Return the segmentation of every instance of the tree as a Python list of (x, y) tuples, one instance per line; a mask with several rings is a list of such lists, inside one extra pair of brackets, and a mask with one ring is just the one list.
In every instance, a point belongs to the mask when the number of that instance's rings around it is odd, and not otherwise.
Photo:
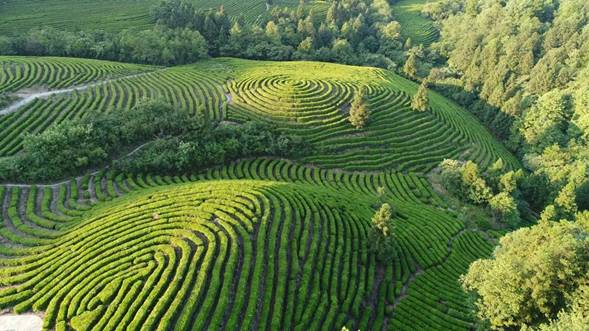
[(369, 112), (365, 100), (365, 94), (364, 90), (362, 90), (356, 94), (350, 108), (349, 117), (350, 122), (356, 129), (360, 129), (364, 127), (367, 121), (369, 116)]
[(266, 26), (265, 33), (268, 38), (274, 43), (280, 43), (280, 33), (277, 26), (273, 21), (269, 21)]
[(571, 302), (568, 308), (559, 312), (557, 319), (550, 322), (550, 324), (545, 324), (540, 326), (540, 331), (585, 331), (589, 330), (589, 279), (584, 285), (580, 286), (576, 292), (571, 297)]
[(444, 186), (452, 193), (464, 201), (471, 202), (475, 204), (485, 204), (492, 196), (492, 192), (484, 178), (480, 176), (477, 164), (471, 161), (463, 162), (455, 160), (450, 160), (446, 159), (440, 164), (441, 172), (441, 178)]
[(570, 217), (576, 213), (578, 208), (576, 204), (576, 200), (575, 187), (572, 183), (568, 183), (570, 184), (565, 185), (559, 193), (555, 200), (555, 203), (558, 209), (560, 217)]
[(411, 104), (411, 108), (416, 111), (426, 111), (428, 108), (429, 100), (427, 87), (427, 83), (424, 81), (419, 87), (417, 93), (413, 96)]
[(409, 77), (411, 78), (415, 78), (417, 74), (417, 56), (414, 52), (410, 52), (410, 53), (405, 63), (403, 68), (403, 72)]
[(558, 222), (542, 221), (537, 225), (515, 231), (502, 238), (491, 259), (478, 260), (471, 265), (467, 274), (461, 277), (463, 287), (475, 295), (479, 317), (487, 321), (495, 328), (503, 328), (518, 329), (524, 326), (535, 327), (543, 323), (547, 323), (558, 317), (559, 312), (567, 311), (574, 302), (579, 290), (587, 280), (586, 276), (589, 272), (589, 225), (583, 223), (564, 221)]
[(580, 211), (589, 211), (589, 180), (587, 181), (586, 181), (581, 185), (577, 188), (576, 197), (576, 203)]
[(507, 192), (500, 192), (489, 199), (489, 205), (495, 214), (505, 221), (511, 224), (517, 224), (519, 220), (519, 215), (516, 200)]
[(393, 232), (392, 221), (393, 211), (391, 206), (387, 203), (383, 203), (379, 209), (372, 218), (371, 223), (371, 229), (369, 239), (369, 243), (372, 251), (376, 252), (378, 260), (384, 261), (389, 259), (392, 257), (393, 245)]

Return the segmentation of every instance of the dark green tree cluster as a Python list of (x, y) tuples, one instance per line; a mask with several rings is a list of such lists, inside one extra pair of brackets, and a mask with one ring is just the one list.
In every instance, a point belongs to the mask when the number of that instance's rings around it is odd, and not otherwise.
[(163, 2), (153, 10), (154, 19), (160, 24), (173, 28), (189, 28), (200, 32), (208, 42), (212, 55), (220, 55), (259, 59), (287, 60), (298, 59), (316, 60), (357, 64), (365, 64), (382, 67), (393, 67), (403, 61), (403, 46), (399, 23), (392, 20), (391, 9), (387, 0), (333, 0), (324, 19), (305, 9), (303, 0), (297, 9), (272, 9), (268, 18), (252, 23), (247, 23), (239, 17), (232, 24), (222, 8), (217, 11), (205, 11), (197, 9), (189, 2), (184, 0), (172, 0)]
[(160, 137), (151, 142), (132, 156), (116, 161), (115, 166), (118, 170), (134, 173), (151, 173), (180, 174), (193, 172), (241, 158), (260, 156), (275, 156), (295, 158), (308, 152), (308, 146), (300, 137), (283, 134), (268, 126), (257, 122), (247, 122), (240, 125), (221, 125), (217, 123), (200, 127), (196, 130), (192, 130), (186, 134), (172, 137)]
[(535, 212), (539, 213), (548, 206), (552, 206), (560, 217), (572, 217), (577, 211), (586, 210), (589, 203), (587, 193), (589, 178), (589, 89), (589, 7), (586, 0), (560, 0), (538, 1), (514, 0), (506, 1), (484, 0), (444, 0), (426, 8), (431, 18), (438, 19), (442, 28), (441, 41), (432, 47), (447, 58), (447, 66), (435, 72), (432, 86), (466, 106), (471, 110), (524, 161), (524, 165), (532, 174), (526, 178), (524, 197)]
[(23, 35), (12, 38), (0, 38), (0, 55), (21, 55), (40, 56), (45, 55), (89, 58), (138, 63), (164, 65), (191, 63), (208, 56), (208, 48), (204, 38), (196, 31), (185, 28), (172, 29), (161, 26), (153, 29), (141, 31), (125, 31), (115, 34), (102, 31), (82, 32), (72, 32), (57, 30), (53, 28), (34, 29)]
[(511, 226), (516, 226), (520, 221), (520, 216), (522, 212), (527, 213), (528, 206), (523, 199), (521, 189), (523, 185), (525, 176), (522, 170), (505, 172), (502, 160), (500, 159), (482, 173), (477, 164), (471, 161), (464, 162), (455, 160), (444, 160), (440, 165), (440, 171), (442, 182), (445, 188), (455, 196), (465, 202), (489, 208), (497, 220)]
[[(145, 101), (131, 110), (114, 111), (106, 113), (94, 112), (89, 114), (81, 119), (67, 120), (41, 133), (25, 136), (23, 152), (11, 158), (0, 160), (0, 180), (33, 181), (52, 180), (69, 176), (79, 175), (82, 171), (111, 164), (114, 159), (120, 159), (112, 165), (123, 171), (135, 172), (180, 173), (200, 170), (206, 166), (217, 165), (226, 161), (242, 157), (268, 155), (296, 157), (308, 149), (300, 138), (282, 134), (269, 126), (250, 122), (240, 125), (228, 126), (206, 122), (186, 112), (178, 111), (168, 104), (160, 101)], [(129, 156), (125, 155), (139, 145), (142, 145)]]
[(589, 323), (589, 230), (589, 213), (576, 215), (576, 221), (563, 220), (558, 222), (544, 220), (532, 227), (518, 230), (503, 237), (492, 258), (476, 261), (470, 267), (468, 272), (461, 280), (465, 290), (474, 292), (479, 316), (494, 329), (533, 330), (552, 331), (563, 330), (586, 330)]

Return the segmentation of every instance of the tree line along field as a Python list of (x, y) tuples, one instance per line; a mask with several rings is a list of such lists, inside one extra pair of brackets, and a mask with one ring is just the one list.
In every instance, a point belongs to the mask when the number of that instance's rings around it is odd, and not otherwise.
[[(190, 176), (143, 176), (101, 172), (51, 186), (1, 186), (3, 226), (1, 230), (0, 308), (14, 307), (17, 312), (32, 310), (45, 312), (44, 327), (58, 330), (121, 329), (268, 329), (339, 329), (343, 325), (357, 329), (410, 330), (414, 329), (467, 330), (472, 327), (473, 319), (467, 299), (456, 280), (472, 261), (488, 254), (492, 246), (477, 232), (467, 230), (421, 176), (384, 172), (367, 174), (318, 169), (276, 159), (254, 159), (235, 163)], [(363, 243), (379, 185), (386, 188), (386, 198), (394, 203), (396, 211), (394, 220), (398, 237), (393, 262), (384, 266), (377, 264)]]
[[(0, 34), (6, 34), (11, 35), (42, 26), (49, 26), (60, 29), (69, 30), (81, 30), (102, 29), (113, 32), (117, 32), (126, 29), (139, 30), (151, 27), (153, 23), (149, 13), (151, 7), (161, 2), (160, 0), (100, 0), (96, 1), (88, 0), (5, 0), (0, 3)], [(223, 5), (227, 13), (233, 16), (243, 15), (246, 21), (254, 21), (266, 13), (266, 7), (265, 0), (246, 1), (232, 0), (192, 0), (194, 4), (202, 9), (217, 8)], [(324, 13), (327, 6), (324, 1), (316, 0), (307, 1), (308, 7)], [(274, 0), (274, 7), (296, 7), (300, 3), (296, 0)]]
[[(206, 119), (240, 122), (252, 119), (273, 124), (286, 132), (301, 135), (313, 145), (315, 152), (300, 161), (323, 167), (370, 171), (386, 169), (424, 173), (432, 169), (445, 158), (471, 158), (483, 165), (489, 165), (499, 158), (503, 158), (509, 168), (518, 168), (518, 161), (479, 124), (473, 116), (441, 96), (430, 91), (430, 110), (416, 113), (410, 109), (410, 99), (417, 89), (415, 84), (392, 73), (379, 69), (310, 62), (263, 62), (225, 58), (202, 61), (192, 65), (164, 68), (107, 62), (50, 58), (0, 57), (2, 73), (0, 80), (0, 93), (13, 94), (23, 90), (46, 86), (51, 88), (82, 87), (91, 82), (88, 88), (36, 100), (9, 114), (0, 117), (0, 157), (17, 154), (22, 149), (22, 134), (37, 133), (65, 120), (81, 117), (91, 109), (105, 112), (131, 108), (144, 98), (161, 98), (183, 111), (202, 114)], [(347, 120), (349, 107), (353, 94), (366, 89), (371, 116), (366, 128), (359, 130), (354, 129)], [(67, 80), (71, 75), (79, 78)]]

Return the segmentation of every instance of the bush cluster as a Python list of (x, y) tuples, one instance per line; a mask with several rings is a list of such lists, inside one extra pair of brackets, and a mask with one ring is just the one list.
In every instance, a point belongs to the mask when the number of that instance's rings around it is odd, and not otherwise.
[[(50, 180), (78, 174), (83, 170), (109, 165), (113, 159), (120, 158), (113, 165), (127, 171), (186, 172), (190, 170), (198, 170), (205, 166), (220, 164), (227, 160), (243, 157), (265, 155), (296, 156), (307, 151), (300, 138), (282, 134), (267, 125), (255, 123), (227, 126), (214, 122), (210, 123), (188, 113), (175, 110), (172, 106), (160, 101), (144, 101), (131, 110), (124, 110), (105, 113), (92, 112), (81, 119), (65, 121), (39, 134), (27, 135), (24, 140), (23, 152), (13, 157), (0, 161), (0, 180), (20, 180), (31, 181)], [(141, 144), (139, 149), (132, 153), (129, 151)]]

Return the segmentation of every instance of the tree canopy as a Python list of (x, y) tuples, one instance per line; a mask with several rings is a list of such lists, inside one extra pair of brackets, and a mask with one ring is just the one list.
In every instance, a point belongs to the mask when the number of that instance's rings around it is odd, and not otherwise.
[(530, 228), (524, 228), (511, 233), (502, 238), (491, 259), (479, 260), (471, 265), (468, 272), (461, 280), (465, 289), (474, 292), (477, 298), (476, 304), (480, 317), (488, 321), (493, 327), (500, 328), (542, 327), (556, 329), (557, 325), (569, 325), (580, 320), (588, 321), (587, 311), (582, 310), (589, 302), (587, 295), (587, 276), (589, 272), (589, 227), (587, 223), (566, 221), (555, 222), (545, 221)]

